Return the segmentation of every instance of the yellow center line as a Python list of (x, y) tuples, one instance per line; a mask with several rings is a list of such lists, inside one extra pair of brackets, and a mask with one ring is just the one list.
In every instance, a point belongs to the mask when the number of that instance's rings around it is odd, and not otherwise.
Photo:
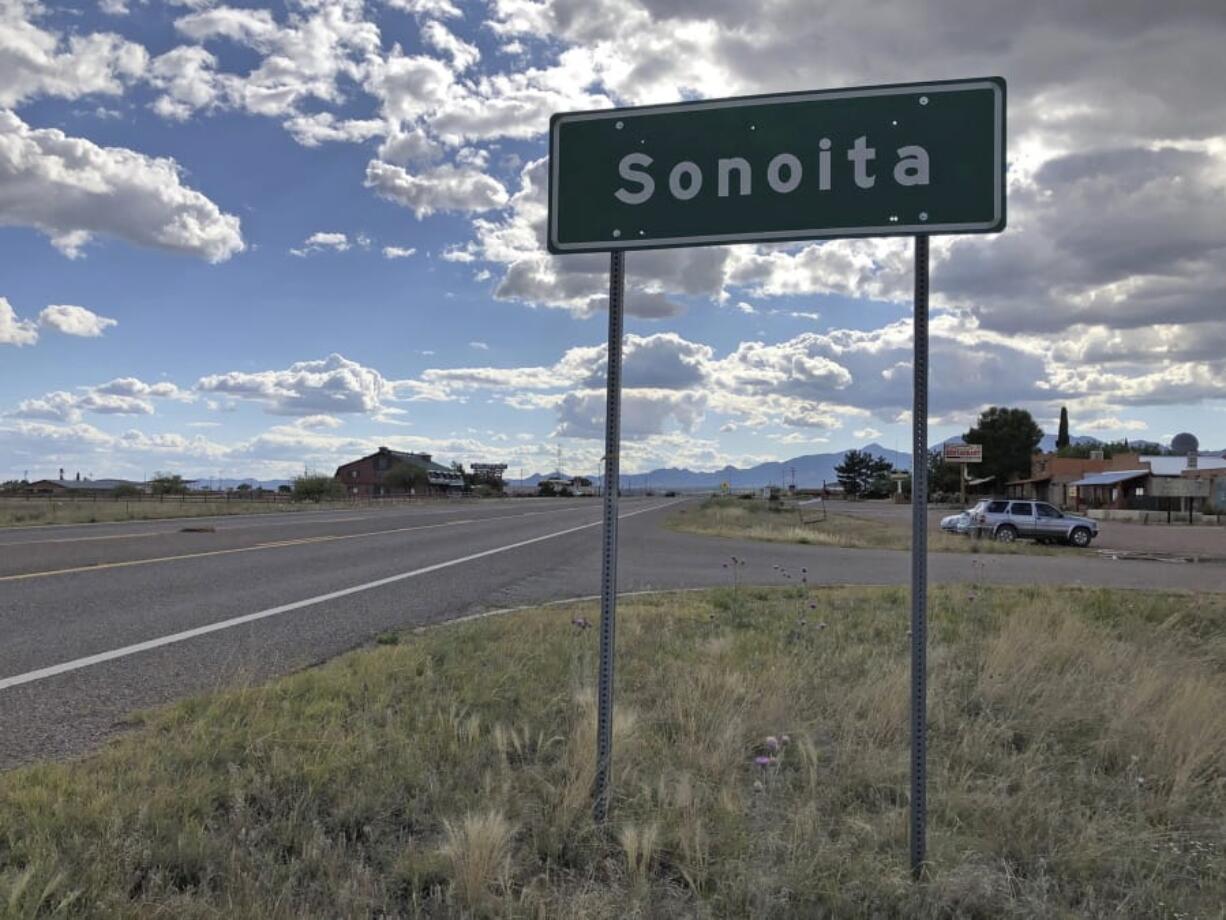
[(144, 532), (128, 534), (120, 534), (65, 538), (31, 541), (19, 541), (0, 543), (0, 547), (16, 547), (79, 542), (137, 538), (141, 537), (164, 536), (171, 533), (171, 531), (158, 531), (154, 532)]
[(0, 582), (6, 582), (77, 573), (153, 564), (249, 552), (315, 543), (330, 542), (385, 535), (428, 529), (433, 529), (475, 522), (470, 519), (356, 534), (315, 536), (290, 540), (262, 543), (247, 547), (232, 548), (144, 559), (85, 565), (46, 571), (0, 576)]

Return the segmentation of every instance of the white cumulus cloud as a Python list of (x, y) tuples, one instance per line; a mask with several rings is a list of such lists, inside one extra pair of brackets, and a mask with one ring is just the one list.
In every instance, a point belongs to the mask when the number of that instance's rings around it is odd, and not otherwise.
[(197, 389), (203, 392), (261, 402), (274, 415), (310, 416), (376, 412), (382, 409), (387, 401), (395, 398), (396, 384), (375, 370), (337, 354), (333, 354), (324, 359), (296, 362), (286, 369), (255, 372), (236, 371), (202, 377), (197, 384)]
[(0, 0), (0, 108), (15, 107), (31, 99), (44, 95), (73, 99), (95, 93), (118, 95), (134, 80), (142, 75), (148, 65), (148, 54), (142, 46), (106, 32), (64, 36), (40, 27), (35, 21), (45, 12), (45, 6), (33, 0)]
[(33, 321), (20, 319), (6, 297), (0, 296), (0, 345), (13, 345), (20, 346), (36, 344), (38, 337), (38, 331), (37, 324)]
[(411, 209), (419, 220), (438, 212), (481, 212), (504, 206), (508, 200), (508, 194), (501, 183), (475, 166), (444, 164), (418, 174), (412, 174), (402, 167), (373, 159), (367, 166), (365, 184), (382, 197)]
[(149, 157), (127, 148), (101, 147), (85, 139), (70, 136), (57, 129), (34, 129), (13, 112), (0, 111), (0, 225), (32, 226), (45, 233), (60, 250), (75, 258), (95, 235), (114, 236), (134, 244), (183, 252), (214, 262), (224, 261), (245, 248), (238, 217), (222, 212), (207, 196), (182, 184), (179, 166), (173, 159)]
[(293, 248), (289, 251), (294, 255), (304, 257), (313, 253), (326, 250), (337, 252), (344, 252), (352, 247), (346, 234), (338, 232), (324, 232), (320, 231), (313, 234), (306, 239), (302, 247), (298, 248)]
[(107, 328), (118, 324), (117, 320), (97, 314), (81, 306), (69, 305), (50, 305), (40, 312), (38, 321), (41, 326), (52, 328), (66, 335), (82, 337), (100, 337)]

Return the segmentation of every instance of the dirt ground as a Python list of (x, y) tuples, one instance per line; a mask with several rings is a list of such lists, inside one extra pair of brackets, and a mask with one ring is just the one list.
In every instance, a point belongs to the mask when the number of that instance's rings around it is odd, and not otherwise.
[[(1115, 521), (1099, 521), (1099, 535), (1092, 545), (1092, 549), (1113, 549), (1121, 551), (1204, 556), (1226, 560), (1226, 526), (1174, 524), (1153, 524), (1145, 525)], [(909, 520), (911, 512), (910, 506), (875, 501), (859, 502), (830, 501), (829, 509), (833, 512), (880, 520)], [(930, 531), (938, 530), (940, 519), (960, 509), (943, 507), (929, 510)]]

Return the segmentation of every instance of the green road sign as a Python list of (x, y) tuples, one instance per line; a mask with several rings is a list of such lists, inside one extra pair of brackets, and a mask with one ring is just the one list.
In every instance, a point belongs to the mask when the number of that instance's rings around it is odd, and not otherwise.
[(555, 115), (551, 120), (548, 248), (556, 253), (864, 236), (998, 232), (1005, 227), (1005, 80), (989, 78), (735, 98)]

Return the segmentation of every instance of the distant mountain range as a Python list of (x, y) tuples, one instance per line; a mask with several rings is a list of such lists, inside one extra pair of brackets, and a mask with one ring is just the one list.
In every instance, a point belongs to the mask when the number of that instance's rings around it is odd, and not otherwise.
[[(799, 488), (820, 487), (824, 482), (835, 483), (837, 478), (834, 468), (843, 461), (846, 451), (830, 453), (803, 455), (785, 461), (764, 463), (745, 469), (729, 466), (714, 471), (696, 471), (680, 468), (660, 468), (645, 473), (622, 475), (623, 488), (680, 489), (684, 490), (717, 489), (726, 481), (732, 489), (760, 488), (769, 485), (790, 485), (794, 481)], [(877, 456), (882, 456), (900, 470), (910, 470), (911, 454), (892, 450), (872, 442), (861, 449)], [(521, 481), (523, 486), (533, 487), (549, 475), (536, 474)], [(521, 485), (520, 480), (512, 480), (510, 484)]]
[[(764, 463), (745, 469), (730, 466), (710, 471), (695, 471), (683, 468), (661, 468), (645, 473), (622, 476), (623, 488), (638, 488), (691, 490), (716, 489), (726, 482), (734, 489), (759, 488), (770, 485), (791, 485), (794, 471), (797, 487), (810, 488), (837, 481), (835, 467), (843, 461), (846, 451), (803, 455), (785, 461)], [(911, 455), (892, 450), (874, 442), (859, 449), (889, 460), (899, 470), (910, 471)], [(512, 486), (536, 487), (542, 479), (557, 475), (537, 473), (522, 480), (507, 480)], [(1091, 436), (1071, 436), (1071, 444), (1095, 446), (1104, 442)], [(1158, 444), (1134, 439), (1133, 444), (1139, 452), (1158, 452)], [(1044, 436), (1039, 446), (1045, 452), (1055, 451), (1055, 434)], [(945, 443), (958, 444), (965, 442), (959, 435), (931, 446), (934, 452), (940, 450)], [(592, 477), (594, 482), (600, 483), (599, 477)], [(563, 474), (567, 479), (572, 474)]]

